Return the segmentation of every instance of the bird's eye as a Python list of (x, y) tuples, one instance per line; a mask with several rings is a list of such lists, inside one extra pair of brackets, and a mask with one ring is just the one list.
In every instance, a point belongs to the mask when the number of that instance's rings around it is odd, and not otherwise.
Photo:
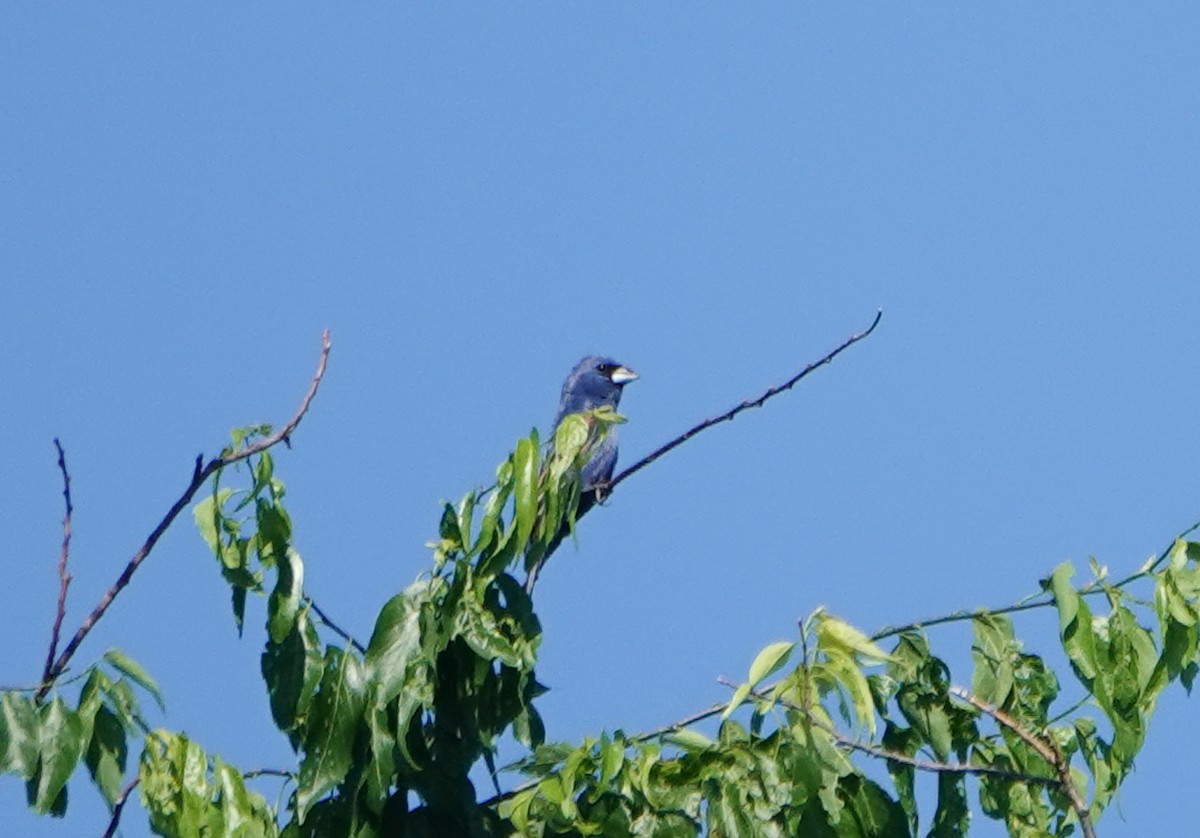
[(608, 363), (601, 363), (597, 365), (596, 369), (600, 374), (608, 375), (615, 369), (615, 365)]

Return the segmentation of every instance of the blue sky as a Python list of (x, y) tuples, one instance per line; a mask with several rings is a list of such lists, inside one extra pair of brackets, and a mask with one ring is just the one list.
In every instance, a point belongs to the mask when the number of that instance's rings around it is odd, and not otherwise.
[[(302, 393), (327, 326), (335, 343), (325, 386), (289, 451), (278, 454), (311, 594), (354, 633), (366, 638), (378, 607), (425, 568), (440, 501), (485, 483), (517, 437), (552, 420), (561, 379), (583, 353), (611, 353), (643, 374), (625, 393), (621, 457), (626, 465), (683, 429), (784, 378), (886, 310), (877, 334), (767, 407), (711, 431), (631, 479), (581, 526), (579, 549), (560, 552), (541, 579), (543, 709), (551, 738), (656, 727), (728, 696), (716, 677), (739, 678), (762, 645), (793, 636), (796, 620), (822, 605), (865, 629), (1023, 597), (1063, 559), (1130, 571), (1199, 517), (1195, 321), (1200, 295), (1200, 10), (1186, 2), (1140, 6), (1013, 3), (989, 9), (938, 4), (612, 4), (326, 7), (208, 4), (203, 9), (9, 6), (0, 13), (0, 320), (6, 345), (0, 431), (4, 643), (0, 683), (36, 682), (53, 614), (61, 506), (52, 437), (66, 445), (76, 504), (68, 626), (76, 626), (185, 484), (196, 453), (218, 451), (232, 426), (287, 419)], [(117, 645), (146, 665), (167, 694), (166, 724), (245, 768), (285, 764), (287, 742), (272, 730), (258, 670), (262, 605), (251, 606), (246, 639), (236, 638), (224, 585), (191, 522), (181, 518), (81, 651), (80, 664)], [(1196, 707), (1179, 688), (1166, 693), (1136, 773), (1099, 828), (1104, 837), (1177, 833), (1200, 817), (1200, 800), (1178, 794), (1178, 779), (1198, 769)], [(19, 783), (0, 781), (5, 821), (23, 836), (99, 834), (106, 819), (94, 790), (76, 783), (65, 823), (27, 815)], [(1055, 622), (1047, 613), (1017, 624), (1033, 651), (1051, 652)], [(951, 662), (967, 662), (967, 634), (949, 629), (932, 637)], [(147, 835), (140, 811), (128, 812), (124, 835)]]

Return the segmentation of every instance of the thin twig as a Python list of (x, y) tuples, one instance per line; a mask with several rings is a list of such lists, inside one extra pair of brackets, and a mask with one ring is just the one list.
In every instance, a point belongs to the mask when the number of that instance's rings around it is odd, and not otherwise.
[[(778, 699), (780, 703), (795, 711), (805, 714), (811, 723), (831, 736), (840, 746), (893, 762), (907, 765), (922, 771), (940, 773), (960, 773), (995, 776), (1000, 778), (1056, 787), (1061, 784), (1058, 779), (1024, 774), (1000, 768), (963, 763), (946, 763), (920, 759), (858, 741), (812, 717), (811, 711), (785, 699)], [(728, 702), (720, 702), (672, 723), (626, 738), (626, 744), (633, 745), (660, 738), (670, 733), (687, 728), (696, 723), (721, 714), (728, 707)], [(492, 806), (509, 799), (539, 784), (543, 778), (539, 777), (520, 784), (507, 791), (493, 796), (482, 802), (480, 806)], [(773, 685), (751, 691), (757, 698), (765, 698), (775, 689)], [(717, 678), (718, 682), (731, 687), (737, 686), (725, 678)]]
[[(871, 635), (873, 642), (907, 632), (938, 625), (974, 619), (980, 617), (1003, 615), (1052, 606), (1055, 601), (1052, 595), (1037, 592), (1017, 602), (1003, 607), (962, 610), (938, 617), (897, 626), (888, 626)], [(1200, 520), (1177, 535), (1154, 559), (1135, 572), (1114, 583), (1107, 584), (1101, 579), (1095, 579), (1077, 590), (1081, 596), (1092, 596), (1106, 593), (1109, 589), (1120, 589), (1149, 576), (1166, 560), (1175, 543), (1200, 528)]]
[(887, 750), (849, 738), (835, 729), (813, 720), (813, 724), (831, 735), (840, 746), (852, 750), (859, 751), (886, 761), (909, 766), (917, 770), (933, 773), (958, 773), (993, 776), (1002, 779), (1056, 787), (1060, 784), (1057, 779), (1030, 775), (991, 766), (977, 765), (969, 763), (946, 763), (920, 759), (897, 752)]
[[(114, 584), (107, 590), (93, 610), (83, 621), (75, 634), (48, 670), (43, 684), (34, 699), (41, 702), (95, 624), (105, 613), (115, 598), (129, 583), (133, 575), (180, 512), (187, 507), (195, 494), (212, 474), (223, 468), (259, 453), (289, 438), (306, 414), (316, 394), (326, 369), (328, 357), (331, 347), (330, 334), (327, 329), (322, 336), (322, 348), (316, 371), (298, 409), (289, 421), (279, 430), (240, 450), (226, 452), (211, 459), (202, 467), (195, 468), (190, 483), (149, 535), (141, 547), (128, 563)], [(198, 467), (202, 458), (197, 458)]]
[(366, 654), (366, 647), (364, 646), (327, 616), (325, 612), (320, 608), (312, 597), (306, 595), (305, 599), (311, 608), (324, 625), (330, 629), (336, 634), (341, 637), (357, 651), (361, 654)]
[(58, 569), (60, 585), (55, 618), (52, 628), (51, 638), (42, 676), (43, 684), (49, 681), (58, 646), (62, 624), (65, 614), (68, 589), (72, 578), (68, 570), (69, 549), (71, 538), (71, 524), (73, 509), (71, 494), (71, 480), (65, 460), (65, 453), (59, 439), (55, 437), (54, 444), (58, 454), (57, 463), (63, 478), (63, 493), (65, 504), (65, 515), (63, 521), (63, 534)]
[(269, 776), (292, 780), (296, 780), (297, 776), (295, 772), (281, 769), (264, 768), (254, 769), (242, 773), (245, 779), (253, 779), (258, 777)]
[(1096, 838), (1096, 832), (1092, 823), (1088, 806), (1079, 794), (1071, 779), (1069, 762), (1062, 754), (1054, 743), (1037, 735), (1026, 729), (1008, 714), (999, 708), (985, 702), (961, 687), (950, 687), (950, 694), (969, 704), (973, 707), (995, 719), (998, 724), (1009, 729), (1037, 752), (1040, 757), (1055, 770), (1057, 777), (1056, 784), (1067, 797), (1079, 820), (1085, 838)]
[(733, 419), (740, 413), (751, 408), (761, 407), (766, 401), (789, 389), (817, 368), (829, 363), (838, 355), (849, 347), (870, 335), (879, 323), (883, 312), (882, 307), (877, 312), (869, 327), (859, 333), (852, 335), (836, 348), (817, 361), (811, 363), (798, 373), (780, 385), (771, 387), (755, 399), (745, 401), (721, 415), (706, 419), (660, 447), (621, 472), (607, 487), (607, 493), (611, 493), (619, 483), (699, 433), (713, 426)]
[(139, 782), (139, 778), (135, 776), (122, 790), (115, 801), (108, 826), (103, 834), (103, 838), (112, 838), (117, 831), (122, 813), (130, 795), (137, 786)]
[[(1058, 779), (1039, 777), (996, 767), (966, 763), (954, 763), (920, 759), (876, 746), (848, 736), (836, 728), (813, 716), (812, 709), (783, 697), (776, 697), (775, 702), (803, 715), (809, 723), (831, 736), (840, 746), (892, 762), (907, 765), (918, 770), (935, 773), (960, 773), (995, 776), (999, 778), (1054, 786), (1058, 786)], [(762, 700), (770, 700), (774, 687), (751, 690), (751, 695)], [(738, 685), (721, 676), (717, 682), (736, 690)]]
[[(578, 522), (594, 505), (611, 495), (618, 484), (701, 432), (715, 425), (731, 420), (743, 411), (761, 406), (768, 400), (792, 387), (817, 368), (830, 363), (835, 357), (855, 343), (869, 336), (880, 322), (883, 311), (881, 307), (867, 329), (848, 338), (843, 343), (781, 384), (769, 388), (755, 399), (747, 400), (718, 416), (707, 418), (663, 445), (622, 471), (606, 485), (598, 486), (591, 491), (582, 493), (576, 516)], [(525, 583), (526, 592), (531, 594), (538, 574), (561, 543), (561, 538), (547, 547), (546, 551), (530, 570)]]

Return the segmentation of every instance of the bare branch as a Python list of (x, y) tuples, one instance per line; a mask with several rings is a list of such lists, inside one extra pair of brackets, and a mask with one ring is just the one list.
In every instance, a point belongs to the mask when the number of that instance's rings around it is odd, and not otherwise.
[[(1007, 606), (958, 611), (930, 619), (897, 626), (887, 626), (870, 636), (874, 642), (907, 632), (938, 625), (974, 619), (978, 617), (1003, 615), (1052, 606), (1055, 602), (1052, 596), (1039, 592)], [(1200, 520), (1177, 535), (1156, 557), (1141, 568), (1116, 582), (1105, 584), (1103, 580), (1097, 579), (1078, 589), (1081, 596), (1090, 596), (1102, 594), (1113, 588), (1120, 589), (1149, 576), (1165, 561), (1175, 543), (1200, 528)]]
[(65, 461), (65, 453), (59, 439), (55, 437), (54, 444), (58, 454), (57, 463), (63, 478), (63, 493), (65, 504), (65, 515), (63, 521), (63, 535), (58, 567), (60, 584), (55, 619), (53, 623), (50, 642), (42, 677), (43, 684), (49, 681), (60, 637), (61, 628), (65, 613), (68, 590), (72, 578), (68, 570), (69, 551), (71, 536), (71, 522), (73, 510), (71, 495), (71, 480)]
[(607, 487), (606, 493), (611, 493), (619, 483), (701, 432), (713, 426), (733, 419), (740, 413), (751, 408), (761, 407), (766, 401), (789, 389), (817, 368), (830, 363), (838, 355), (849, 347), (870, 335), (879, 323), (884, 310), (879, 309), (869, 327), (859, 333), (852, 335), (836, 348), (817, 361), (813, 362), (782, 384), (771, 387), (755, 399), (745, 401), (721, 415), (706, 419), (660, 447), (621, 472)]
[[(840, 345), (781, 384), (771, 387), (756, 398), (745, 401), (722, 414), (704, 420), (658, 448), (621, 472), (607, 484), (598, 486), (582, 493), (576, 513), (576, 520), (581, 519), (595, 504), (604, 500), (614, 491), (618, 484), (701, 432), (713, 426), (733, 419), (740, 413), (751, 408), (761, 407), (766, 401), (791, 388), (817, 368), (830, 363), (840, 353), (871, 334), (881, 320), (883, 310), (879, 309), (869, 326), (863, 331), (852, 335)], [(548, 546), (545, 553), (530, 570), (525, 583), (526, 592), (531, 594), (539, 572), (561, 543), (561, 537)]]
[(1090, 817), (1089, 807), (1079, 794), (1071, 779), (1069, 762), (1054, 742), (1033, 733), (1025, 728), (1008, 714), (1000, 709), (985, 702), (961, 687), (952, 687), (949, 693), (995, 719), (998, 724), (1010, 730), (1030, 746), (1049, 765), (1054, 769), (1057, 776), (1056, 784), (1067, 797), (1080, 822), (1085, 838), (1096, 838), (1096, 833)]
[(139, 778), (135, 776), (122, 790), (115, 801), (108, 826), (103, 834), (103, 838), (111, 838), (116, 834), (123, 811), (129, 797), (137, 786), (139, 782)]
[(342, 638), (361, 654), (365, 654), (366, 648), (352, 636), (328, 617), (311, 596), (306, 595), (305, 599), (314, 612), (324, 625), (331, 629), (336, 634)]
[[(934, 773), (958, 773), (994, 776), (1000, 778), (1058, 788), (1062, 784), (1058, 778), (1040, 777), (990, 766), (967, 763), (953, 763), (925, 760), (888, 750), (853, 738), (813, 717), (811, 709), (784, 699), (775, 699), (781, 704), (804, 715), (811, 724), (831, 736), (838, 745), (849, 750), (858, 751), (890, 762), (907, 765), (917, 770)], [(728, 707), (728, 702), (720, 702), (672, 723), (629, 737), (626, 741), (631, 745), (660, 738), (665, 735), (687, 728), (696, 723), (721, 714)], [(537, 778), (520, 784), (509, 790), (482, 801), (481, 806), (491, 806), (509, 799), (537, 785), (543, 778)], [(774, 689), (774, 685), (751, 691), (756, 698), (767, 699)], [(735, 689), (737, 685), (722, 677), (717, 682)]]
[[(130, 560), (116, 581), (105, 593), (92, 611), (83, 621), (60, 655), (48, 669), (43, 683), (35, 698), (39, 701), (44, 698), (58, 676), (62, 673), (84, 639), (110, 606), (115, 598), (129, 583), (134, 573), (150, 554), (158, 541), (182, 510), (186, 508), (195, 494), (210, 476), (219, 470), (268, 449), (289, 438), (306, 414), (316, 394), (324, 375), (331, 346), (330, 334), (327, 329), (322, 335), (322, 348), (316, 371), (297, 411), (282, 428), (243, 449), (218, 455), (200, 467), (194, 469), (191, 480), (183, 492), (155, 527), (141, 547)], [(197, 467), (202, 460), (202, 456), (197, 458)]]
[[(809, 723), (831, 736), (841, 747), (860, 752), (895, 763), (907, 765), (917, 770), (934, 773), (959, 773), (996, 776), (1001, 778), (1057, 787), (1059, 783), (1056, 779), (1025, 774), (995, 767), (968, 763), (952, 763), (920, 759), (898, 752), (892, 751), (849, 737), (834, 727), (813, 716), (812, 709), (779, 696), (775, 701), (803, 715)], [(751, 695), (764, 700), (770, 700), (773, 687), (751, 690)], [(722, 677), (717, 681), (734, 690), (738, 685)]]

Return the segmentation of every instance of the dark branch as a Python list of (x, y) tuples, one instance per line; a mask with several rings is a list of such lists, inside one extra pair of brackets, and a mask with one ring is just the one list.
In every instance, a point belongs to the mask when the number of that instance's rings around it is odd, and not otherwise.
[(366, 654), (366, 648), (352, 636), (333, 621), (326, 614), (317, 604), (312, 597), (306, 595), (306, 601), (322, 623), (343, 639), (361, 654)]
[[(887, 626), (870, 636), (874, 642), (907, 632), (938, 625), (989, 616), (1003, 615), (1052, 606), (1055, 599), (1050, 595), (1037, 592), (1017, 602), (1003, 607), (974, 609), (967, 611), (959, 611), (922, 621), (896, 626)], [(1100, 595), (1113, 588), (1121, 589), (1141, 579), (1152, 575), (1167, 558), (1175, 543), (1200, 528), (1200, 520), (1177, 535), (1153, 560), (1148, 562), (1135, 572), (1114, 583), (1105, 584), (1102, 579), (1097, 579), (1078, 589), (1081, 596)]]
[(55, 437), (54, 444), (58, 454), (57, 463), (63, 478), (63, 494), (65, 502), (65, 515), (63, 521), (63, 534), (58, 567), (60, 585), (55, 618), (53, 624), (50, 642), (42, 677), (43, 684), (49, 681), (58, 646), (62, 624), (65, 614), (68, 589), (72, 578), (68, 570), (69, 551), (71, 536), (71, 522), (73, 510), (71, 495), (71, 479), (65, 461), (65, 453), (59, 439)]
[(288, 423), (277, 431), (240, 450), (226, 452), (211, 459), (202, 467), (194, 470), (190, 483), (149, 535), (141, 547), (128, 563), (114, 584), (107, 590), (93, 610), (83, 621), (75, 634), (49, 669), (36, 697), (38, 701), (45, 697), (57, 677), (62, 673), (80, 645), (117, 596), (129, 583), (134, 573), (151, 552), (161, 537), (209, 477), (219, 470), (270, 448), (291, 435), (305, 416), (316, 394), (325, 372), (331, 345), (329, 330), (325, 330), (322, 339), (322, 348), (315, 374), (297, 410)]
[(1068, 799), (1079, 820), (1085, 838), (1097, 838), (1087, 804), (1079, 794), (1072, 781), (1069, 762), (1053, 742), (1026, 729), (1008, 714), (999, 708), (986, 703), (963, 688), (952, 687), (949, 693), (995, 719), (998, 724), (1010, 730), (1034, 749), (1045, 762), (1054, 769), (1057, 778), (1055, 784)]
[[(917, 770), (934, 773), (958, 773), (993, 776), (1003, 779), (1054, 787), (1061, 786), (1058, 778), (1041, 777), (989, 766), (966, 763), (951, 763), (920, 759), (865, 743), (848, 736), (835, 728), (812, 717), (811, 709), (783, 699), (778, 699), (779, 703), (805, 716), (811, 724), (829, 735), (840, 747), (864, 753), (890, 762), (907, 765)], [(696, 723), (723, 713), (729, 703), (722, 701), (675, 722), (629, 737), (626, 741), (631, 745), (656, 739), (691, 726)], [(520, 784), (507, 791), (482, 801), (481, 806), (492, 806), (509, 799), (539, 784), (541, 777)], [(775, 686), (771, 686), (752, 691), (752, 695), (761, 699), (767, 699)], [(723, 678), (718, 678), (718, 682), (731, 687), (738, 686)]]
[[(576, 512), (576, 521), (580, 519), (596, 504), (607, 498), (621, 482), (703, 431), (715, 425), (731, 420), (745, 410), (760, 407), (768, 400), (791, 388), (816, 369), (831, 362), (840, 353), (871, 334), (881, 320), (883, 310), (879, 309), (871, 323), (864, 331), (850, 336), (840, 345), (781, 384), (771, 387), (756, 398), (743, 402), (720, 415), (706, 419), (658, 448), (621, 472), (607, 484), (598, 486), (590, 491), (582, 493), (579, 506)], [(531, 594), (539, 572), (562, 541), (564, 533), (548, 546), (544, 554), (530, 570), (525, 583), (526, 592)]]
[(118, 828), (121, 816), (129, 797), (137, 786), (139, 782), (139, 777), (134, 777), (122, 790), (114, 803), (113, 809), (108, 826), (103, 834), (103, 838), (111, 838), (115, 835)]
[(721, 415), (706, 419), (662, 446), (621, 472), (607, 487), (607, 493), (611, 493), (617, 485), (626, 479), (699, 433), (717, 424), (731, 420), (745, 410), (760, 407), (768, 400), (781, 393), (790, 389), (802, 379), (819, 367), (828, 364), (838, 355), (849, 347), (870, 335), (879, 323), (884, 310), (879, 309), (869, 327), (862, 332), (852, 335), (836, 348), (817, 361), (811, 363), (798, 373), (783, 383), (770, 388), (755, 399), (745, 401)]

